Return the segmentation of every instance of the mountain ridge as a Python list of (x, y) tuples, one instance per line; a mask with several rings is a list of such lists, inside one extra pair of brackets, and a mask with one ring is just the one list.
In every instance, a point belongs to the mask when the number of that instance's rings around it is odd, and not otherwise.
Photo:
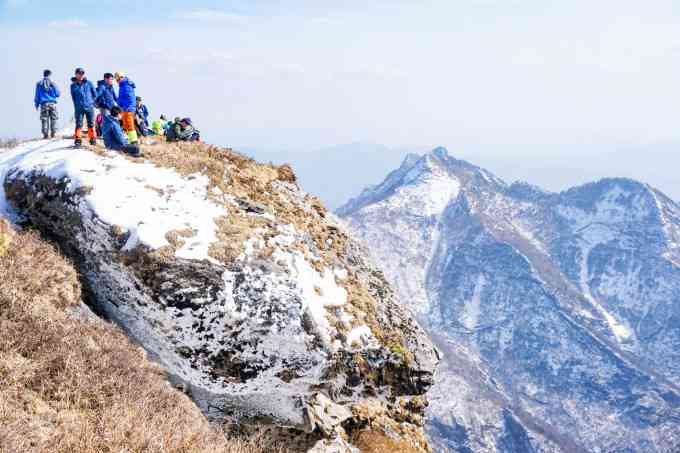
[[(680, 343), (676, 320), (680, 318), (680, 302), (674, 294), (680, 289), (678, 204), (649, 185), (627, 178), (606, 178), (556, 193), (522, 182), (509, 185), (485, 170), (452, 157), (439, 148), (416, 160), (404, 161), (397, 171), (401, 177), (416, 168), (424, 170), (428, 161), (443, 163), (459, 188), (434, 211), (424, 208), (428, 197), (439, 198), (434, 185), (422, 184), (416, 189), (407, 178), (396, 178), (393, 171), (383, 182), (393, 179), (389, 192), (376, 193), (366, 190), (336, 211), (370, 245), (375, 260), (383, 263), (387, 276), (433, 336), (440, 338), (439, 346), (446, 352), (445, 343), (460, 344), (473, 361), (488, 370), (501, 393), (515, 396), (487, 413), (471, 414), (472, 409), (462, 410), (460, 401), (439, 404), (437, 395), (455, 392), (450, 383), (461, 377), (445, 371), (440, 387), (435, 385), (431, 417), (435, 442), (440, 448), (460, 452), (474, 444), (472, 451), (523, 451), (502, 449), (502, 437), (514, 429), (504, 419), (504, 410), (528, 414), (518, 419), (536, 451), (582, 451), (586, 448), (621, 449), (625, 451), (662, 451), (670, 445), (675, 448), (680, 442), (671, 432), (680, 425), (678, 407), (680, 372), (676, 350)], [(557, 428), (558, 448), (537, 437), (541, 429), (524, 422), (539, 419), (547, 433)], [(494, 439), (485, 438), (472, 421), (485, 418), (498, 434)], [(447, 440), (441, 426), (457, 427), (466, 433), (466, 442)], [(481, 391), (473, 380), (464, 380), (472, 393)], [(602, 422), (604, 413), (617, 414), (615, 421)], [(571, 432), (561, 428), (565, 423), (574, 424)], [(597, 425), (604, 434), (598, 438), (593, 430)], [(419, 172), (420, 180), (427, 181), (429, 176)], [(571, 399), (577, 406), (564, 405)]]

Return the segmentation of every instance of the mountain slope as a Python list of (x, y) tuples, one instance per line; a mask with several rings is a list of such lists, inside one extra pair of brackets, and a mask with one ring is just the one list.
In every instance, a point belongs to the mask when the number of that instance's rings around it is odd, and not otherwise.
[(0, 208), (8, 217), (27, 223), (58, 244), (77, 266), (91, 303), (105, 318), (115, 322), (167, 371), (168, 379), (187, 393), (210, 421), (262, 433), (293, 451), (349, 453), (373, 444), (393, 446), (404, 452), (430, 451), (422, 429), (426, 398), (438, 361), (438, 352), (410, 314), (400, 304), (383, 275), (368, 262), (366, 253), (315, 197), (300, 191), (290, 167), (259, 164), (230, 150), (197, 143), (160, 144), (143, 147), (143, 160), (95, 147), (73, 150), (65, 140), (32, 141), (0, 154)]
[[(438, 341), (447, 358), (448, 367), (433, 390), (430, 431), (439, 446), (454, 451), (607, 451), (664, 452), (680, 445), (676, 432), (680, 426), (680, 270), (678, 258), (680, 206), (649, 186), (628, 179), (607, 179), (554, 195), (522, 182), (509, 186), (483, 169), (453, 158), (440, 147), (421, 158), (411, 156), (381, 184), (368, 189), (338, 210), (353, 231), (369, 243), (375, 260), (383, 264), (387, 276)], [(472, 396), (479, 399), (481, 408), (465, 403)], [(456, 362), (468, 363), (463, 371)]]

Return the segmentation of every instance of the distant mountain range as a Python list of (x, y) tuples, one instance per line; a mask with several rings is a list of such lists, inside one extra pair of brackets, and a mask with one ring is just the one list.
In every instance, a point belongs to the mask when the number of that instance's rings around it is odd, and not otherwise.
[[(626, 176), (649, 182), (661, 189), (673, 199), (680, 200), (680, 180), (675, 169), (680, 165), (680, 145), (672, 143), (658, 143), (647, 145), (600, 145), (588, 144), (564, 145), (468, 145), (454, 153), (460, 158), (475, 162), (507, 181), (526, 180), (550, 190), (558, 191), (607, 176)], [(279, 150), (267, 150), (256, 148), (237, 148), (260, 161), (270, 161), (277, 164), (291, 163), (304, 190), (321, 197), (329, 208), (335, 209), (355, 195), (363, 188), (383, 179), (386, 174), (398, 166), (408, 153), (424, 154), (431, 148), (422, 146), (388, 147), (380, 144), (352, 143), (309, 151)]]
[(604, 179), (556, 194), (525, 183), (507, 184), (490, 172), (449, 155), (445, 149), (438, 148), (423, 156), (410, 155), (378, 185), (369, 187), (335, 211), (371, 249), (373, 257), (444, 352), (446, 364), (431, 395), (429, 431), (437, 451), (526, 453), (533, 452), (671, 453), (680, 451), (680, 206), (658, 190), (632, 179)]

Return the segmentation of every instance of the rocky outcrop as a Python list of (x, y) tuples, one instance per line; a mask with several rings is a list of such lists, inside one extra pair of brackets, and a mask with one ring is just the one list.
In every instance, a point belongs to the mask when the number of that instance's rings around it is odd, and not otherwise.
[(4, 191), (15, 212), (57, 243), (77, 264), (96, 310), (117, 323), (165, 368), (171, 380), (186, 391), (209, 418), (238, 425), (269, 426), (292, 430), (296, 439), (290, 446), (318, 451), (351, 451), (368, 433), (404, 445), (404, 451), (428, 451), (421, 429), (426, 401), (421, 397), (431, 385), (439, 354), (410, 314), (402, 308), (380, 271), (367, 261), (365, 253), (315, 198), (300, 191), (289, 168), (260, 165), (233, 152), (202, 145), (159, 145), (145, 149), (147, 162), (91, 150), (65, 151), (63, 141), (33, 151), (26, 147), (5, 171)]

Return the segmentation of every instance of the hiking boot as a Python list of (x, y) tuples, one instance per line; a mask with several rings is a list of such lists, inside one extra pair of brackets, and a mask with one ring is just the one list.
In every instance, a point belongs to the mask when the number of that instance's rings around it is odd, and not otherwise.
[(56, 137), (56, 133), (57, 132), (53, 131), (51, 133), (51, 138), (55, 138)]
[(96, 146), (97, 142), (95, 138), (91, 138), (89, 141), (90, 145), (95, 146)]
[(82, 140), (80, 138), (76, 138), (78, 139), (75, 139), (74, 145), (75, 147), (79, 147), (82, 146)]
[(44, 139), (48, 139), (48, 135), (47, 133), (43, 133), (43, 137)]

